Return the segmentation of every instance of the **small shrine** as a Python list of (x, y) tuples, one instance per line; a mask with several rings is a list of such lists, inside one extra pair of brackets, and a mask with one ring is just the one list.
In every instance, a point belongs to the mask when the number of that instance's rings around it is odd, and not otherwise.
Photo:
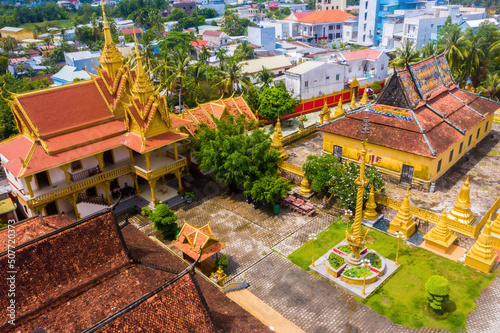
[(436, 251), (444, 254), (449, 250), (455, 240), (456, 240), (457, 236), (451, 233), (447, 225), (446, 208), (443, 211), (443, 212), (437, 225), (436, 225), (424, 236), (425, 242), (425, 247), (429, 247)]
[(497, 253), (493, 249), (492, 245), (491, 226), (491, 216), (489, 216), (488, 221), (484, 228), (482, 232), (475, 243), (472, 247), (467, 253), (465, 260), (465, 264), (468, 266), (488, 274), (491, 270), (495, 262), (496, 257)]
[(407, 239), (416, 232), (416, 223), (413, 218), (410, 212), (409, 187), (408, 188), (405, 197), (401, 206), (400, 207), (396, 216), (390, 223), (388, 232), (396, 236), (396, 232), (399, 231), (403, 233), (406, 239)]
[(320, 124), (323, 124), (325, 121), (328, 122), (331, 120), (331, 113), (330, 109), (327, 104), (326, 99), (325, 100), (324, 105), (320, 113), (319, 114), (320, 120)]
[(447, 217), (448, 221), (453, 222), (457, 222), (464, 225), (471, 225), (476, 221), (476, 217), (471, 210), (470, 196), (469, 179), (469, 175), (467, 177), (457, 199), (454, 204), (452, 210), (448, 213)]
[(202, 249), (202, 255), (199, 261), (199, 267), (205, 275), (209, 275), (215, 270), (215, 261), (209, 257), (215, 255), (218, 257), (219, 252), (226, 247), (226, 244), (221, 242), (216, 237), (215, 239), (209, 224), (202, 227), (197, 227), (185, 222), (176, 240), (173, 245), (182, 251), (184, 259), (192, 263), (197, 259)]

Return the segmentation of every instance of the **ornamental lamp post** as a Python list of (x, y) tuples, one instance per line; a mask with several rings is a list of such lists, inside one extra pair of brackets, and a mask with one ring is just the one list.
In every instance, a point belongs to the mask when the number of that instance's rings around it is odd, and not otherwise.
[(366, 270), (369, 266), (370, 264), (370, 260), (366, 259), (364, 259), (363, 258), (362, 263), (364, 267), (364, 273), (363, 286), (362, 295), (365, 296), (365, 292), (366, 278), (366, 274), (367, 274)]
[(403, 233), (404, 232), (398, 231), (397, 230), (395, 234), (398, 239), (397, 251), (396, 256), (395, 264), (396, 266), (398, 265), (397, 260), (398, 262), (398, 256), (400, 244), (400, 239), (406, 240), (405, 239), (405, 237)]
[(309, 233), (309, 240), (312, 241), (312, 262), (311, 266), (314, 267), (315, 267), (314, 262), (315, 262), (314, 257), (314, 241), (317, 240), (316, 234), (315, 233), (311, 233), (310, 235)]

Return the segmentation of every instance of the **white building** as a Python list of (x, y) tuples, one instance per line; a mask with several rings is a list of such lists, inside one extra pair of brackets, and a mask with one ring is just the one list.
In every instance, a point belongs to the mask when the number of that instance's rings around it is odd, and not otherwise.
[(261, 27), (248, 27), (248, 42), (257, 45), (270, 52), (272, 52), (276, 48), (275, 39), (275, 27), (265, 27), (259, 26)]
[(316, 10), (322, 11), (325, 10), (331, 10), (336, 9), (344, 11), (346, 8), (346, 0), (316, 0)]
[(355, 17), (344, 22), (342, 28), (343, 28), (342, 33), (342, 42), (352, 43), (356, 43), (358, 39), (358, 19), (359, 18)]
[(305, 100), (325, 94), (330, 94), (334, 92), (343, 90), (345, 78), (344, 67), (340, 65), (330, 63), (314, 61), (309, 61), (301, 64), (286, 71), (285, 80), (285, 84), (288, 92)]
[(246, 18), (255, 23), (258, 23), (266, 19), (267, 17), (265, 13), (261, 13), (261, 10), (258, 8), (252, 8), (248, 6), (249, 7), (242, 7), (236, 8), (237, 12), (237, 16), (240, 18)]
[(253, 76), (264, 68), (272, 72), (277, 77), (284, 75), (285, 71), (294, 65), (288, 60), (286, 56), (280, 55), (279, 56), (265, 57), (257, 59), (249, 60), (242, 62), (242, 72), (246, 75), (244, 76), (250, 77), (251, 82), (255, 83), (256, 81)]
[(498, 27), (499, 27), (499, 22), (494, 18), (485, 18), (487, 19), (467, 20), (463, 21), (460, 25), (461, 30), (465, 30), (469, 28), (472, 28), (474, 32), (476, 32), (480, 25), (486, 22), (488, 22)]
[(226, 33), (219, 31), (215, 31), (205, 30), (202, 35), (204, 40), (214, 43), (217, 47), (224, 47), (228, 45), (229, 43), (229, 37)]
[[(287, 39), (290, 35), (290, 22), (282, 20), (272, 20), (268, 21), (262, 21), (260, 22), (260, 26), (269, 28), (270, 27), (274, 28), (275, 36), (273, 37), (277, 40)], [(249, 38), (251, 37), (249, 32)]]
[(219, 15), (223, 15), (225, 8), (225, 2), (221, 0), (210, 1), (208, 0), (196, 0), (196, 3), (199, 9), (212, 9), (216, 10)]

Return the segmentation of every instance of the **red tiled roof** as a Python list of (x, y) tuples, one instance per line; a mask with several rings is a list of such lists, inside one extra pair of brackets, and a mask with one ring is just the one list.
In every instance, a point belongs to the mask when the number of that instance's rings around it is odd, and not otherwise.
[(80, 126), (93, 124), (105, 120), (110, 119), (114, 117), (102, 97), (94, 82), (90, 81), (87, 82), (72, 84), (55, 89), (51, 88), (28, 93), (16, 97), (35, 127), (37, 127), (42, 137), (48, 135), (75, 128)]
[[(56, 215), (46, 216), (41, 218), (37, 216), (20, 222), (15, 225), (15, 245), (18, 246), (26, 242), (51, 232), (57, 229), (68, 225), (75, 222), (65, 214), (58, 214)], [(8, 228), (0, 229), (0, 252), (6, 251), (8, 248)]]
[[(73, 224), (68, 229), (60, 229), (31, 244), (26, 243), (16, 250), (16, 268), (19, 273), (16, 276), (16, 294), (17, 318), (20, 318), (45, 306), (67, 293), (129, 263), (129, 259), (118, 234), (118, 230), (111, 213), (107, 213), (93, 219)], [(0, 259), (0, 268), (5, 272), (9, 271), (6, 252), (2, 252)], [(0, 297), (0, 304), (3, 308), (7, 307), (9, 301), (8, 297)], [(0, 287), (3, 291), (8, 289), (6, 279), (1, 279)], [(7, 322), (6, 311), (0, 315), (2, 324)]]
[(185, 223), (180, 232), (175, 243), (173, 245), (180, 249), (184, 253), (195, 260), (199, 257), (199, 252), (200, 246), (203, 250), (200, 260), (200, 262), (212, 256), (225, 248), (225, 245), (213, 237), (213, 235), (208, 225), (200, 228)]
[(224, 105), (220, 105), (212, 102), (208, 103), (199, 105), (205, 112), (207, 114), (211, 116), (213, 115), (216, 119), (220, 120), (223, 114), (225, 109)]
[[(297, 19), (298, 22), (314, 24), (333, 22), (337, 22), (346, 21), (354, 17), (354, 15), (345, 12), (340, 10), (326, 10), (322, 11), (316, 11)], [(293, 14), (297, 17), (297, 13)]]
[(124, 34), (131, 35), (135, 33), (136, 34), (141, 34), (142, 32), (143, 31), (139, 28), (134, 28), (136, 29), (123, 29), (121, 30)]
[(204, 35), (219, 37), (223, 32), (219, 31), (207, 30), (205, 30), (203, 34)]
[(312, 12), (299, 12), (293, 13), (284, 20), (299, 20), (307, 16), (312, 14), (314, 12), (310, 11)]
[(146, 139), (146, 146), (143, 145), (141, 137), (133, 133), (129, 133), (126, 138), (125, 143), (126, 146), (140, 153), (144, 153), (169, 144), (186, 138), (189, 136), (183, 133), (166, 132)]
[(210, 42), (206, 40), (197, 39), (194, 41), (190, 41), (190, 44), (195, 47), (197, 46), (201, 46), (206, 45)]
[(22, 167), (19, 157), (26, 159), (27, 156), (33, 144), (34, 143), (22, 135), (20, 135), (12, 139), (7, 141), (0, 145), (0, 154), (4, 156), (9, 161), (3, 165), (5, 168), (16, 177), (21, 169)]
[(382, 51), (373, 50), (367, 49), (363, 49), (365, 50), (361, 50), (349, 52), (344, 52), (341, 54), (346, 60), (347, 61), (352, 61), (364, 59), (376, 60), (382, 53)]

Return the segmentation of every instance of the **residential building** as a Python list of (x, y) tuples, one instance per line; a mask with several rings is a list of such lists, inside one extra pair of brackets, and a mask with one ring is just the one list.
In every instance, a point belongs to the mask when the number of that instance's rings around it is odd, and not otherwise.
[(499, 22), (494, 18), (483, 18), (485, 19), (469, 20), (464, 20), (460, 25), (461, 30), (465, 30), (469, 28), (473, 28), (474, 34), (482, 23), (488, 22), (498, 27), (500, 26)]
[(397, 71), (386, 84), (374, 103), (357, 108), (344, 116), (331, 121), (317, 128), (324, 133), (323, 151), (356, 162), (359, 157), (357, 148), (365, 138), (359, 129), (367, 116), (371, 123), (371, 131), (367, 137), (367, 148), (371, 150), (367, 159), (381, 172), (403, 183), (412, 184), (428, 188), (434, 183), (480, 142), (489, 136), (495, 112), (500, 107), (499, 103), (461, 89), (454, 81), (444, 55), (431, 57), (412, 65), (407, 69)]
[[(274, 34), (275, 32), (274, 38), (277, 40), (287, 39), (290, 35), (291, 37), (290, 30), (290, 23), (289, 21), (279, 20), (270, 20), (268, 21), (262, 21), (259, 23), (261, 27), (268, 28), (274, 28)], [(249, 39), (251, 37), (250, 33), (249, 35)]]
[(356, 43), (358, 39), (358, 17), (355, 17), (344, 22), (342, 28), (342, 42), (352, 43)]
[(299, 12), (303, 12), (307, 11), (307, 3), (296, 3), (298, 4), (292, 3), (282, 3), (280, 2), (279, 4), (279, 8), (289, 8), (292, 13)]
[(258, 24), (262, 21), (267, 19), (267, 17), (265, 13), (261, 13), (261, 10), (257, 7), (258, 8), (253, 8), (249, 6), (245, 6), (247, 7), (240, 7), (236, 8), (237, 12), (237, 16), (240, 18), (246, 18), (253, 22)]
[[(326, 10), (322, 11), (318, 11), (310, 13), (295, 13), (286, 18), (286, 20), (298, 22), (298, 34), (305, 40), (309, 42), (329, 41), (334, 40), (341, 39), (344, 22), (354, 18), (353, 15), (340, 10)], [(295, 27), (292, 26), (292, 32)], [(301, 14), (307, 14), (305, 15), (299, 15)]]
[(211, 42), (217, 46), (215, 47), (226, 47), (229, 43), (229, 37), (226, 33), (221, 31), (216, 31), (206, 30), (203, 32), (202, 39)]
[(211, 0), (213, 1), (207, 0), (197, 0), (196, 3), (199, 9), (214, 9), (219, 15), (223, 15), (224, 13), (225, 8), (225, 4), (223, 0)]
[(336, 64), (316, 61), (308, 61), (287, 70), (285, 76), (285, 84), (288, 91), (295, 96), (304, 100), (306, 100), (326, 94), (330, 94), (336, 91), (342, 91), (344, 88), (344, 67)]
[(294, 66), (283, 54), (278, 56), (274, 56), (268, 57), (249, 60), (242, 62), (242, 72), (246, 75), (244, 76), (250, 77), (252, 83), (255, 83), (256, 81), (253, 76), (264, 68), (265, 68), (271, 72), (279, 78), (284, 76), (286, 70)]
[(191, 12), (196, 9), (196, 2), (193, 0), (182, 0), (172, 3), (172, 7), (175, 8), (183, 9), (188, 16), (191, 16)]
[(135, 36), (134, 35), (138, 38), (140, 38), (142, 34), (142, 29), (140, 28), (128, 28), (130, 29), (125, 28), (120, 31), (125, 35)]
[(320, 11), (329, 10), (340, 10), (344, 11), (346, 8), (346, 0), (316, 0), (316, 10)]
[(80, 80), (88, 80), (92, 77), (84, 70), (77, 68), (73, 66), (65, 65), (60, 71), (52, 76), (53, 81), (56, 86), (62, 85), (70, 83), (73, 83), (75, 79)]
[(346, 85), (350, 84), (356, 77), (361, 87), (362, 87), (366, 84), (370, 84), (376, 81), (382, 81), (387, 78), (389, 63), (389, 58), (385, 52), (377, 50), (366, 49), (355, 51), (338, 53), (330, 57), (329, 61), (344, 65), (346, 69), (345, 73)]
[[(190, 123), (168, 111), (166, 99), (156, 91), (144, 66), (142, 56), (137, 54), (135, 67), (131, 69), (112, 40), (110, 29), (104, 16), (104, 46), (99, 60), (101, 68), (88, 80), (51, 88), (10, 95), (9, 105), (21, 134), (0, 143), (0, 158), (17, 203), (29, 217), (40, 214), (51, 215), (63, 212), (76, 220), (107, 207), (120, 197), (139, 195), (153, 204), (176, 196), (178, 190), (182, 190), (182, 171), (187, 168), (191, 156), (186, 151), (188, 134), (182, 132), (182, 127)], [(157, 182), (162, 176), (179, 184), (173, 188), (171, 183)]]
[(270, 52), (271, 52), (276, 48), (275, 37), (275, 27), (265, 27), (261, 26), (259, 27), (248, 27), (248, 42), (252, 44), (256, 45)]
[(32, 31), (27, 29), (14, 27), (4, 27), (0, 29), (0, 34), (2, 38), (8, 37), (8, 36), (12, 37), (18, 41), (21, 41), (27, 39), (33, 39), (34, 35)]
[(97, 69), (100, 64), (99, 60), (101, 52), (82, 51), (78, 52), (64, 53), (66, 65), (74, 67), (80, 70), (85, 70), (93, 74), (97, 74)]

